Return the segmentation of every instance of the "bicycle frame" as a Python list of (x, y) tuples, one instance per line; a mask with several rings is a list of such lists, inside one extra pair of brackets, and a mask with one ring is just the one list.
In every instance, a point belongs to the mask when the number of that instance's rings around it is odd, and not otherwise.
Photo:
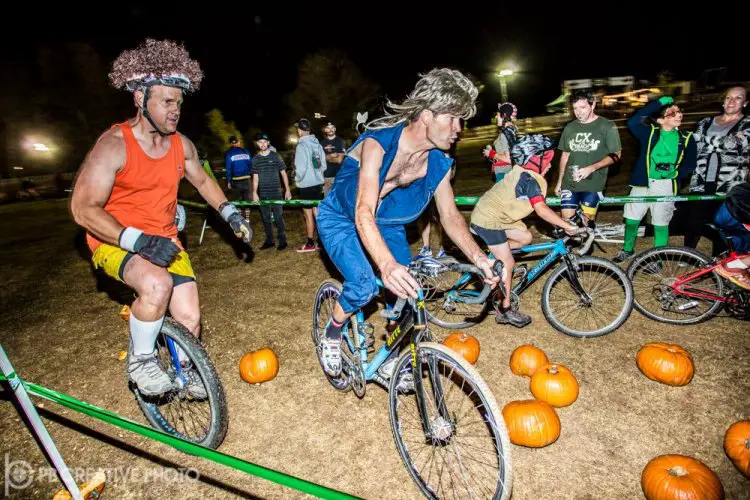
[[(351, 352), (357, 351), (350, 335), (358, 335), (359, 354), (366, 381), (372, 381), (378, 378), (377, 370), (411, 331), (409, 348), (411, 356), (411, 364), (414, 369), (417, 365), (417, 347), (427, 329), (427, 322), (424, 307), (424, 297), (421, 287), (417, 292), (416, 308), (412, 308), (408, 301), (404, 306), (398, 319), (398, 325), (388, 336), (384, 345), (380, 348), (369, 362), (367, 348), (365, 347), (366, 335), (361, 326), (365, 324), (364, 314), (361, 309), (356, 312), (358, 331), (349, 333), (350, 322), (341, 333), (348, 343)], [(432, 425), (429, 419), (422, 377), (414, 373), (414, 386), (423, 426), (426, 434), (432, 436)], [(450, 421), (450, 415), (445, 404), (442, 386), (436, 376), (436, 366), (433, 359), (429, 366), (434, 400), (438, 406), (439, 415)], [(386, 288), (378, 277), (377, 284), (382, 289)], [(386, 304), (390, 311), (391, 306)]]
[(737, 302), (731, 297), (725, 296), (721, 296), (702, 290), (691, 287), (689, 283), (694, 280), (714, 271), (715, 268), (725, 263), (743, 256), (732, 250), (727, 257), (705, 268), (686, 275), (680, 276), (676, 282), (670, 285), (670, 288), (676, 293), (683, 296), (726, 303), (728, 302), (733, 303)]
[[(406, 337), (410, 330), (414, 331), (411, 340), (411, 349), (414, 365), (416, 365), (416, 353), (415, 346), (421, 339), (421, 335), (426, 327), (426, 319), (424, 311), (424, 299), (423, 292), (419, 288), (416, 310), (407, 305), (402, 310), (397, 327), (389, 334), (384, 345), (377, 352), (369, 362), (366, 348), (360, 347), (359, 352), (360, 359), (365, 375), (366, 381), (371, 381), (375, 379), (377, 370), (394, 350)], [(358, 345), (365, 346), (366, 336), (363, 331), (350, 332), (351, 323), (348, 323), (341, 333), (348, 343), (351, 352), (357, 352), (351, 335), (358, 335)], [(360, 309), (356, 314), (358, 325), (365, 325), (364, 313)], [(381, 280), (377, 277), (377, 283), (381, 290), (385, 288)], [(387, 309), (391, 309), (390, 305), (386, 304)]]

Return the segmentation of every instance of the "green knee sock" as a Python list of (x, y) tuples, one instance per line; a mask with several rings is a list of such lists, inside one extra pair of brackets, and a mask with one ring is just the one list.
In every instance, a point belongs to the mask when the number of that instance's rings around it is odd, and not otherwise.
[(626, 218), (623, 250), (629, 252), (633, 251), (638, 232), (638, 229), (640, 221)]
[(658, 226), (654, 225), (654, 246), (658, 247), (667, 246), (669, 239), (669, 226)]

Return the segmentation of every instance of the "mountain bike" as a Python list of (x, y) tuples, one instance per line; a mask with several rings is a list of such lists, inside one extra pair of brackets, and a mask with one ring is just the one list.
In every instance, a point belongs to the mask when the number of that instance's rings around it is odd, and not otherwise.
[(724, 309), (730, 316), (745, 320), (750, 320), (750, 292), (726, 280), (714, 271), (717, 267), (743, 256), (736, 253), (731, 238), (714, 226), (708, 225), (721, 234), (729, 249), (717, 258), (712, 259), (691, 248), (669, 246), (654, 248), (636, 255), (627, 270), (628, 277), (632, 281), (635, 292), (634, 306), (641, 313), (651, 319), (670, 324), (693, 324), (705, 321), (717, 315)]
[[(586, 229), (586, 238), (577, 251), (571, 250), (578, 237), (567, 236), (561, 228), (554, 228), (554, 242), (529, 245), (513, 250), (514, 255), (547, 252), (530, 270), (525, 264), (518, 265), (513, 271), (513, 284), (511, 290), (511, 308), (518, 310), (521, 295), (536, 279), (559, 263), (546, 280), (541, 295), (541, 307), (546, 320), (556, 329), (564, 334), (576, 337), (595, 337), (607, 334), (617, 329), (628, 319), (633, 307), (633, 286), (624, 271), (610, 260), (586, 255), (596, 237), (594, 221), (590, 221)], [(468, 328), (481, 322), (488, 314), (497, 313), (502, 302), (496, 292), (491, 300), (481, 304), (471, 303), (467, 300), (478, 295), (478, 281), (468, 273), (441, 273), (434, 277), (429, 277), (424, 280), (426, 312), (429, 321), (445, 328), (454, 329)], [(580, 212), (574, 220), (581, 224)]]
[[(339, 391), (352, 391), (360, 398), (365, 396), (367, 382), (374, 381), (388, 390), (390, 420), (393, 437), (404, 465), (424, 495), (430, 498), (481, 498), (508, 499), (512, 489), (512, 470), (508, 432), (496, 401), (486, 383), (475, 368), (453, 350), (434, 341), (426, 322), (423, 292), (419, 290), (418, 299), (399, 299), (393, 307), (381, 311), (381, 315), (396, 323), (395, 329), (386, 333), (385, 343), (375, 352), (374, 326), (366, 321), (362, 310), (356, 311), (342, 329), (342, 373), (334, 378), (324, 373), (331, 385)], [(316, 293), (312, 318), (312, 337), (322, 366), (320, 342), (342, 289), (340, 282), (330, 279), (323, 282)], [(412, 261), (408, 271), (418, 280), (450, 269), (483, 277), (480, 268), (459, 263), (443, 264), (434, 259)], [(491, 292), (487, 284), (472, 301), (484, 302)], [(390, 363), (392, 368), (389, 380), (381, 369)], [(502, 263), (498, 261), (494, 271), (500, 275)], [(377, 283), (383, 289), (382, 280)]]

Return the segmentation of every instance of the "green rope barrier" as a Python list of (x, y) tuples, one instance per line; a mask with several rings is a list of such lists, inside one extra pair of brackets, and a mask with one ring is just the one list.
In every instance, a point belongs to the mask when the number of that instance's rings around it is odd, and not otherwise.
[[(339, 500), (359, 498), (341, 492), (270, 469), (254, 464), (200, 445), (183, 440), (166, 433), (144, 425), (116, 414), (58, 392), (30, 382), (19, 379), (29, 393), (56, 403), (73, 410), (132, 432), (164, 443), (184, 452), (201, 457), (246, 473), (322, 498)], [(8, 381), (6, 377), (0, 374), (0, 381)]]
[[(676, 195), (674, 196), (643, 196), (639, 197), (623, 196), (619, 196), (605, 197), (600, 201), (600, 205), (616, 205), (632, 203), (675, 202), (717, 200), (724, 200), (726, 195)], [(319, 200), (262, 200), (257, 202), (241, 201), (230, 202), (237, 206), (245, 206), (278, 205), (296, 207), (313, 207), (318, 205)], [(475, 196), (458, 196), (455, 199), (457, 206), (475, 206), (480, 197)], [(184, 200), (177, 200), (183, 206), (206, 210), (210, 207), (207, 204)], [(560, 197), (550, 197), (545, 199), (548, 206), (560, 206)]]

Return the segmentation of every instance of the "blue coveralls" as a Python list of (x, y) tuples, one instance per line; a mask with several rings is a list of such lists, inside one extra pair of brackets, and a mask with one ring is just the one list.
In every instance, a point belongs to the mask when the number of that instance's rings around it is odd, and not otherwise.
[[(318, 207), (317, 225), (321, 240), (328, 255), (344, 277), (343, 289), (339, 301), (345, 313), (352, 313), (367, 304), (378, 292), (376, 277), (361, 242), (355, 226), (355, 211), (359, 174), (359, 162), (347, 154), (328, 194)], [(429, 150), (427, 173), (425, 177), (416, 180), (407, 186), (394, 189), (377, 205), (375, 221), (381, 234), (394, 258), (402, 265), (408, 265), (413, 258), (406, 238), (405, 225), (416, 220), (427, 207), (440, 183), (449, 172), (454, 161), (438, 149)], [(375, 139), (384, 149), (385, 153), (379, 175), (379, 190), (383, 188), (388, 172), (397, 153), (399, 140), (405, 123), (384, 129), (367, 131), (361, 135), (347, 152), (351, 151), (367, 138)]]

